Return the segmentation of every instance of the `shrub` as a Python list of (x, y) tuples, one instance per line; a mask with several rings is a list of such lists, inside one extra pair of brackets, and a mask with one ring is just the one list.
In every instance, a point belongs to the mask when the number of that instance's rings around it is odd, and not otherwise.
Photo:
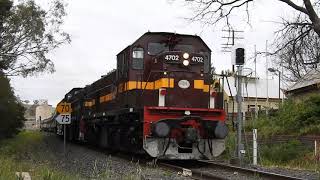
[(24, 107), (20, 104), (15, 96), (11, 86), (10, 85), (9, 80), (0, 72), (0, 124), (0, 139), (10, 137), (19, 132), (19, 130), (23, 125), (24, 119), (25, 121), (24, 115), (24, 111), (25, 111)]
[(300, 101), (295, 101), (291, 99), (286, 100), (284, 104), (280, 108), (277, 112), (273, 112), (267, 117), (263, 114), (259, 116), (257, 120), (249, 122), (246, 127), (247, 130), (250, 131), (254, 128), (259, 129), (259, 134), (264, 136), (268, 136), (278, 134), (294, 134), (298, 135), (307, 134), (318, 134), (320, 127), (320, 95), (315, 94), (310, 96), (304, 100)]
[(263, 146), (260, 150), (260, 155), (262, 163), (263, 162), (272, 162), (278, 164), (283, 164), (287, 163), (292, 160), (304, 155), (307, 151), (303, 145), (298, 141), (297, 140), (293, 140), (286, 143), (274, 145), (267, 145)]

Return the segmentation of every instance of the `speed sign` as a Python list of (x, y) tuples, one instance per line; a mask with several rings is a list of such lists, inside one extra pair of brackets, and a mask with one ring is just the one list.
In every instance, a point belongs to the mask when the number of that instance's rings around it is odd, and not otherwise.
[(60, 103), (58, 104), (56, 109), (57, 113), (63, 114), (64, 113), (68, 113), (69, 115), (72, 111), (71, 107), (71, 103), (61, 102), (63, 103)]
[(63, 114), (59, 114), (55, 119), (59, 124), (71, 124), (71, 114), (67, 113)]

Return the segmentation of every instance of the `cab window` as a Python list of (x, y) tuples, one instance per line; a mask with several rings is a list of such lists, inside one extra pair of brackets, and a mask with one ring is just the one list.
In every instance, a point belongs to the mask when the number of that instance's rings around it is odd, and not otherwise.
[(193, 46), (191, 45), (182, 44), (178, 44), (174, 46), (174, 51), (181, 51), (191, 53), (195, 52), (194, 51)]
[(148, 54), (151, 55), (157, 55), (163, 52), (168, 51), (169, 51), (169, 47), (164, 43), (148, 43)]
[(138, 70), (143, 69), (144, 63), (144, 52), (143, 48), (133, 48), (132, 57), (132, 67), (133, 69), (137, 69)]

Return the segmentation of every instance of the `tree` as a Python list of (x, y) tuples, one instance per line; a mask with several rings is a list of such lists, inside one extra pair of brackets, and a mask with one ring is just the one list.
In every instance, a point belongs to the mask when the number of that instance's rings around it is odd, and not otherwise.
[(4, 72), (6, 76), (16, 76), (20, 75), (24, 77), (38, 73), (47, 71), (50, 72), (54, 72), (54, 63), (46, 56), (50, 51), (58, 47), (64, 43), (70, 42), (70, 36), (60, 28), (63, 23), (63, 19), (66, 14), (64, 7), (66, 6), (59, 0), (52, 0), (49, 10), (46, 10), (37, 5), (33, 0), (27, 0), (21, 1), (16, 5), (12, 6), (12, 2), (8, 0), (0, 0), (0, 10), (4, 9), (7, 11), (1, 11), (0, 18), (0, 71)]
[[(284, 67), (288, 74), (286, 77), (287, 80), (295, 81), (303, 76), (306, 72), (315, 67), (316, 66), (307, 66), (310, 64), (315, 64), (319, 63), (320, 57), (319, 47), (320, 29), (320, 20), (317, 12), (320, 6), (320, 0), (316, 0), (312, 2), (309, 0), (298, 1), (284, 0), (278, 0), (273, 3), (284, 3), (295, 12), (295, 16), (292, 18), (289, 17), (283, 18), (280, 29), (276, 33), (274, 44), (274, 52), (268, 54), (276, 57), (275, 61), (279, 66)], [(249, 5), (258, 0), (187, 0), (195, 8), (195, 12), (190, 20), (195, 21), (199, 21), (206, 24), (212, 25), (222, 21), (226, 23), (231, 30), (233, 25), (229, 18), (234, 14), (239, 15), (239, 11), (244, 11), (243, 15), (246, 17), (248, 23), (250, 20), (250, 16)]]
[(23, 125), (24, 120), (25, 122), (24, 113), (25, 109), (24, 108), (20, 103), (15, 96), (11, 86), (10, 85), (8, 78), (2, 73), (0, 73), (0, 118), (0, 139), (12, 136), (12, 135), (16, 134)]
[(320, 57), (320, 38), (318, 34), (314, 31), (307, 20), (299, 14), (293, 21), (283, 20), (282, 24), (283, 28), (276, 32), (275, 40), (273, 45), (275, 52), (271, 53), (274, 61), (279, 67), (283, 67), (287, 73), (282, 75), (285, 80), (296, 82), (301, 79), (303, 79), (305, 74), (313, 69), (318, 70), (317, 64), (319, 63)]

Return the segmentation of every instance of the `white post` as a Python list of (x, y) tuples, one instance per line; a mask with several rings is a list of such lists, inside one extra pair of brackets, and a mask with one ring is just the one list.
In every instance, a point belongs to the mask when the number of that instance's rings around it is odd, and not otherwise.
[(257, 129), (253, 129), (253, 165), (257, 165)]
[(316, 158), (317, 154), (317, 141), (315, 139), (314, 144), (314, 155)]

